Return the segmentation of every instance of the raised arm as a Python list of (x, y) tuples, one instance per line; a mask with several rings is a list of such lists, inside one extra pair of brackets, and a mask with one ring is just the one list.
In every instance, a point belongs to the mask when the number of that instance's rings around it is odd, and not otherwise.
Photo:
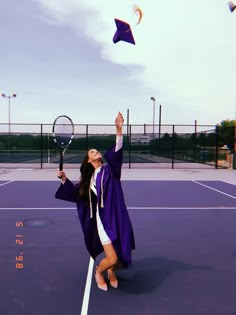
[(119, 112), (115, 120), (116, 132), (116, 145), (114, 145), (106, 152), (104, 156), (107, 162), (110, 166), (114, 174), (119, 177), (121, 176), (121, 169), (123, 161), (123, 150), (121, 150), (123, 145), (123, 140), (122, 129), (124, 121), (123, 115)]
[(55, 197), (57, 199), (59, 199), (71, 202), (76, 202), (76, 191), (75, 186), (66, 176), (65, 172), (63, 171), (58, 171), (57, 174), (58, 176), (62, 176), (61, 179), (61, 184), (56, 192)]
[(116, 141), (115, 152), (119, 151), (123, 146), (123, 139), (122, 130), (124, 119), (121, 113), (119, 112), (117, 116), (115, 121), (116, 127)]
[(118, 114), (115, 120), (116, 130), (116, 135), (118, 136), (122, 136), (122, 129), (124, 121), (124, 119), (122, 113), (118, 112)]

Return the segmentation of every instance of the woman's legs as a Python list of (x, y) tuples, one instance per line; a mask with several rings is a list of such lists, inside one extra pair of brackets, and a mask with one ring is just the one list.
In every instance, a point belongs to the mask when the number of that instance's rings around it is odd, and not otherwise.
[(113, 246), (112, 243), (108, 243), (110, 244), (103, 245), (105, 254), (105, 258), (102, 259), (96, 271), (96, 277), (98, 284), (99, 285), (103, 285), (105, 284), (105, 280), (103, 274), (103, 272), (107, 270), (109, 275), (109, 278), (110, 282), (117, 282), (117, 279), (114, 272), (117, 264), (118, 264), (118, 258)]
[(103, 245), (105, 256), (106, 257), (102, 259), (99, 265), (98, 271), (102, 273), (103, 272), (108, 269), (116, 265), (118, 261), (118, 258), (113, 246), (112, 243), (108, 243), (110, 244)]

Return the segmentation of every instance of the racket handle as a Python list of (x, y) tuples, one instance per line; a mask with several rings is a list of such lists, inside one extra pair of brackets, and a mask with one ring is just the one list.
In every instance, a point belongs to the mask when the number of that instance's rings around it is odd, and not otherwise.
[(63, 161), (60, 161), (59, 168), (60, 171), (63, 171)]
[[(63, 157), (60, 157), (59, 170), (62, 171), (63, 171)], [(61, 179), (62, 177), (63, 176), (59, 176), (57, 177)]]

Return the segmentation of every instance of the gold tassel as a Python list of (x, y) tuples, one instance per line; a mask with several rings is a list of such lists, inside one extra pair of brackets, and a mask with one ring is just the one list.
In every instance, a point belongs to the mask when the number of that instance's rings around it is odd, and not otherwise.
[[(90, 213), (90, 218), (93, 218), (93, 213), (92, 204), (91, 193), (91, 189), (89, 186), (89, 199)], [(92, 177), (91, 180), (92, 182)]]
[(104, 168), (103, 171), (101, 181), (101, 198), (100, 207), (103, 208), (104, 208), (103, 192), (103, 184), (104, 172)]

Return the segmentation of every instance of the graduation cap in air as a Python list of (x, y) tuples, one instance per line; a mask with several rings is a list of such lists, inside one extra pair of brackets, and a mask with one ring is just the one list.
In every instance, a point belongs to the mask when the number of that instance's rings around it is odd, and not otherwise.
[(228, 6), (231, 12), (232, 12), (236, 9), (236, 5), (232, 2), (234, 1), (230, 1), (229, 3), (228, 1)]
[(124, 41), (135, 45), (135, 41), (133, 36), (132, 31), (129, 24), (125, 22), (118, 19), (115, 19), (115, 21), (117, 29), (113, 37), (113, 42), (116, 43), (120, 41)]

